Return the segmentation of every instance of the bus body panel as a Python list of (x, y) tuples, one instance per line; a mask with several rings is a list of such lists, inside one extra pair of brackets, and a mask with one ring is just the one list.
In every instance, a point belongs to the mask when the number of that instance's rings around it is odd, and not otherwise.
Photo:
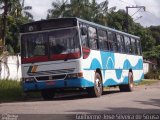
[(108, 52), (103, 52), (99, 51), (91, 50), (90, 55), (88, 58), (83, 60), (83, 67), (84, 73), (88, 74), (91, 73), (92, 79), (91, 81), (94, 82), (94, 77), (96, 69), (100, 69), (101, 71), (103, 83), (103, 86), (109, 86), (123, 84), (128, 84), (128, 75), (129, 69), (133, 69), (132, 70), (134, 77), (134, 81), (138, 81), (142, 79), (143, 79), (144, 74), (143, 73), (143, 58), (139, 56), (122, 54), (118, 53)]

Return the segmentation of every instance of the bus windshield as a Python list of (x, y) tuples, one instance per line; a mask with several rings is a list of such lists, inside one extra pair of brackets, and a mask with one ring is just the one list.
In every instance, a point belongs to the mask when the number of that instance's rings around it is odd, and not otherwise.
[(22, 35), (22, 49), (23, 47), (21, 54), (22, 52), (22, 59), (23, 59), (27, 60), (29, 58), (33, 58), (28, 60), (29, 60), (31, 62), (38, 62), (37, 59), (39, 60), (38, 58), (41, 58), (42, 61), (46, 60), (50, 59), (51, 60), (56, 60), (69, 59), (73, 59), (79, 57), (80, 57), (80, 46), (78, 36), (78, 32), (76, 28), (73, 28), (69, 29), (64, 29), (47, 32), (45, 32), (29, 34)]

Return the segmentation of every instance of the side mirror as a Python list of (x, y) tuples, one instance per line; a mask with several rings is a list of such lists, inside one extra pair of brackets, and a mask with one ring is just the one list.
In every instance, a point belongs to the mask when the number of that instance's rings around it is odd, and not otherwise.
[(81, 35), (87, 35), (87, 28), (85, 27), (81, 27)]

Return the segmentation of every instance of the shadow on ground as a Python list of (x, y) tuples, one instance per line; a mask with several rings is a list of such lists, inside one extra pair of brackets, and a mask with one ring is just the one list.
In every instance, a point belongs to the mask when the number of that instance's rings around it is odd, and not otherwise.
[(160, 114), (160, 108), (158, 109), (149, 109), (137, 108), (123, 107), (121, 108), (106, 108), (106, 110), (88, 110), (84, 109), (83, 111), (83, 109), (81, 110), (67, 111), (68, 112), (74, 113), (75, 111), (75, 114), (79, 113), (94, 114)]
[[(150, 101), (136, 101), (134, 102), (138, 102), (145, 105), (150, 105), (158, 107), (160, 107), (160, 99), (150, 99)], [(160, 114), (160, 111), (159, 112)]]
[[(65, 101), (70, 100), (75, 100), (84, 99), (88, 99), (90, 98), (87, 93), (88, 92), (78, 92), (74, 93), (63, 93), (65, 94), (61, 93), (57, 93), (53, 100), (48, 100), (51, 101), (60, 101), (67, 100)], [(33, 98), (33, 95), (28, 94), (24, 95), (24, 96), (22, 100), (12, 101), (3, 101), (1, 102), (0, 100), (0, 103), (5, 103), (3, 102), (7, 103), (20, 102), (36, 102), (41, 101), (45, 101), (47, 100), (43, 100), (43, 98), (39, 95), (35, 95)], [(121, 92), (118, 90), (113, 90), (111, 91), (105, 91), (103, 92), (103, 96), (101, 97), (106, 96), (110, 94), (115, 94)]]

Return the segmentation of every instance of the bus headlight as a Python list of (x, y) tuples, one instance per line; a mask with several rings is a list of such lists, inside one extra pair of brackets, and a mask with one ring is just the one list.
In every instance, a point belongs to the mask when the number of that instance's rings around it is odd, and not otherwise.
[(81, 72), (82, 73), (77, 73), (69, 74), (67, 75), (67, 79), (74, 78), (78, 78), (83, 77), (83, 73)]
[(27, 83), (34, 82), (35, 82), (35, 80), (32, 76), (31, 78), (23, 78), (23, 82)]

